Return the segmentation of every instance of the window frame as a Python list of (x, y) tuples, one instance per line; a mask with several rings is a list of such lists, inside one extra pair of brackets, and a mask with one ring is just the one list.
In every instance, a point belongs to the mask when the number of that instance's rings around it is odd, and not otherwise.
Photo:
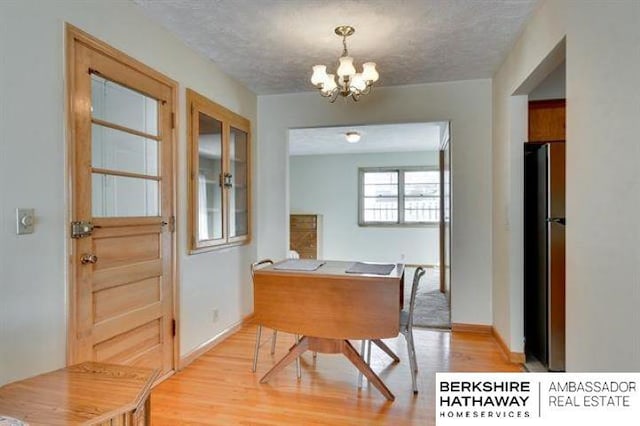
[[(189, 114), (188, 129), (189, 161), (188, 165), (189, 187), (188, 219), (189, 239), (189, 254), (194, 254), (236, 246), (250, 244), (252, 237), (252, 149), (251, 124), (249, 120), (237, 114), (199, 94), (191, 89), (187, 89), (187, 105)], [(229, 173), (231, 167), (230, 152), (230, 139), (231, 127), (247, 134), (246, 149), (246, 183), (245, 187), (247, 196), (246, 204), (247, 214), (247, 235), (230, 236), (230, 192), (234, 190), (236, 179), (235, 175), (232, 181), (233, 187), (222, 187), (222, 237), (218, 239), (199, 239), (199, 197), (198, 190), (199, 168), (199, 126), (198, 122), (200, 112), (220, 122), (222, 127), (221, 144), (222, 161), (221, 180), (223, 175)]]
[[(404, 173), (416, 171), (439, 172), (439, 166), (383, 166), (379, 167), (358, 167), (358, 227), (390, 227), (415, 228), (438, 227), (440, 224), (440, 219), (432, 222), (405, 222), (405, 208), (404, 206), (405, 194)], [(397, 222), (364, 222), (364, 174), (372, 172), (398, 172), (398, 218)], [(441, 206), (438, 202), (438, 208), (442, 216)], [(437, 197), (440, 199), (442, 194)], [(439, 180), (441, 175), (438, 175)]]

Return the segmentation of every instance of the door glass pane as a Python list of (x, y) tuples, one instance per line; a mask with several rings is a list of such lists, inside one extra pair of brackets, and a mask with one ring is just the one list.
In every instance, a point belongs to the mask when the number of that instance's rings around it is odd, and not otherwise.
[(197, 183), (198, 215), (197, 227), (199, 241), (205, 240), (222, 239), (223, 233), (222, 190), (219, 179), (222, 172), (222, 122), (199, 112), (199, 127), (198, 144), (199, 166)]
[(142, 137), (96, 124), (92, 124), (92, 167), (156, 176), (158, 175), (158, 141)]
[(248, 171), (248, 137), (247, 133), (241, 130), (231, 127), (230, 134), (229, 148), (230, 164), (230, 172), (232, 175), (233, 185), (230, 192), (229, 203), (229, 212), (230, 237), (248, 235), (248, 187), (247, 183)]
[(93, 118), (115, 124), (154, 136), (158, 136), (158, 101), (152, 98), (101, 77), (95, 74), (91, 74), (92, 90), (91, 88), (92, 104), (91, 109)]
[(148, 179), (108, 175), (99, 173), (92, 173), (92, 213), (94, 217), (128, 217), (151, 216), (159, 216), (159, 181)]

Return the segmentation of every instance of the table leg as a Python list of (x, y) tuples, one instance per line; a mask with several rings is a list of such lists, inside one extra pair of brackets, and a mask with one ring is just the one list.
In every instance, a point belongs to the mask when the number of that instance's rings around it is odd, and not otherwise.
[(397, 362), (401, 362), (398, 356), (381, 340), (379, 339), (374, 339), (372, 342), (382, 350), (397, 363)]
[(396, 398), (382, 381), (368, 365), (348, 340), (342, 340), (304, 336), (297, 344), (293, 346), (285, 356), (270, 370), (264, 375), (260, 381), (263, 384), (268, 382), (272, 377), (298, 358), (307, 350), (311, 350), (323, 353), (342, 353), (368, 380), (372, 384), (380, 391), (387, 400), (392, 401)]
[(308, 350), (309, 346), (308, 339), (305, 335), (297, 344), (293, 346), (285, 356), (273, 367), (261, 378), (260, 383), (264, 384), (268, 382), (272, 376), (276, 374), (286, 367), (289, 363), (293, 362), (307, 350)]
[(363, 373), (370, 383), (374, 385), (383, 395), (388, 401), (393, 401), (395, 397), (382, 381), (362, 358), (348, 340), (343, 340), (342, 352), (357, 369)]

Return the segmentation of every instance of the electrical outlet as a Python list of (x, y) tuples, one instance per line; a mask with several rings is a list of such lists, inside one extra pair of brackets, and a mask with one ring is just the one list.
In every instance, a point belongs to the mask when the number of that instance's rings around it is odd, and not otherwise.
[(214, 323), (218, 321), (219, 313), (218, 309), (216, 308), (215, 307), (212, 311), (212, 322), (214, 322)]

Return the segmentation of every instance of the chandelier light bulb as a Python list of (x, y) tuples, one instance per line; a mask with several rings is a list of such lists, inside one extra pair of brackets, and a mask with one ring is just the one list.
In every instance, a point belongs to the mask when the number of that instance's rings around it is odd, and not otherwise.
[(340, 64), (337, 70), (336, 74), (340, 77), (350, 77), (355, 74), (356, 74), (356, 70), (353, 64), (353, 58), (348, 56), (344, 56), (338, 59)]
[[(327, 98), (333, 103), (339, 95), (343, 97), (351, 97), (354, 101), (358, 101), (360, 97), (369, 93), (374, 82), (378, 81), (379, 75), (374, 62), (368, 62), (363, 64), (361, 73), (358, 73), (354, 64), (354, 58), (350, 56), (347, 47), (346, 39), (355, 33), (355, 29), (350, 26), (339, 26), (333, 31), (342, 38), (343, 49), (342, 54), (338, 59), (339, 63), (337, 68), (334, 74), (328, 74), (326, 65), (316, 65), (312, 67), (311, 83), (319, 90), (321, 95)], [(359, 133), (357, 137), (359, 141)], [(356, 140), (351, 143), (358, 142)]]
[(313, 73), (311, 77), (311, 83), (316, 86), (317, 86), (322, 83), (324, 83), (327, 77), (326, 66), (324, 65), (315, 65), (313, 68)]
[(361, 138), (361, 134), (357, 132), (353, 131), (355, 132), (349, 132), (345, 133), (345, 138), (348, 143), (357, 143), (359, 142)]
[(335, 79), (335, 75), (333, 74), (324, 74), (327, 76), (322, 84), (322, 92), (325, 93), (330, 94), (333, 90), (337, 88), (337, 85)]
[(350, 83), (351, 90), (353, 91), (357, 91), (361, 92), (365, 90), (367, 85), (365, 79), (364, 79), (362, 74), (358, 73), (353, 76), (353, 77)]
[(363, 70), (362, 75), (364, 80), (366, 81), (370, 81), (375, 82), (379, 79), (379, 75), (376, 69), (376, 64), (373, 62), (368, 62), (363, 64)]

